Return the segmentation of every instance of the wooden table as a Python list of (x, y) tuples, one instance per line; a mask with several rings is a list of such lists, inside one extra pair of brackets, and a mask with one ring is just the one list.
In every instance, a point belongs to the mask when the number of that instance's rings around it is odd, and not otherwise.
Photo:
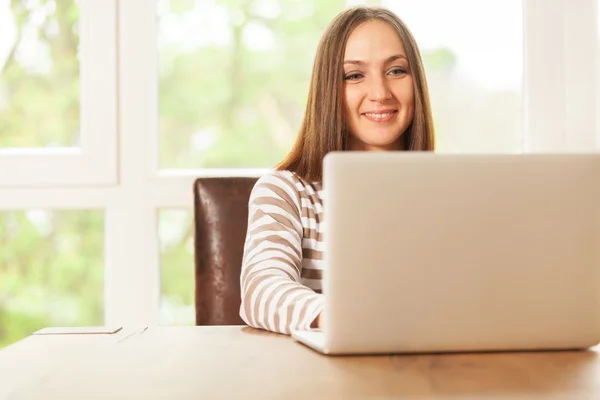
[(600, 362), (595, 351), (540, 353), (515, 353), (391, 356), (330, 357), (321, 355), (287, 337), (243, 327), (175, 327), (128, 331), (124, 330), (110, 335), (60, 335), (30, 336), (0, 352), (0, 399), (186, 399), (393, 399), (400, 398), (407, 399), (600, 399)]

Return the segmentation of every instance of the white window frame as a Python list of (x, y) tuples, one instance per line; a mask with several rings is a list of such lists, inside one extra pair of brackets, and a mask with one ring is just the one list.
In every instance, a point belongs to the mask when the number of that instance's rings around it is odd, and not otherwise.
[[(95, 6), (106, 26), (96, 28), (96, 32), (104, 31), (108, 39), (102, 52), (108, 53), (109, 44), (118, 32), (118, 53), (107, 55), (106, 64), (117, 63), (116, 71), (110, 78), (111, 84), (119, 83), (115, 102), (118, 106), (118, 121), (106, 103), (105, 112), (111, 123), (104, 122), (106, 130), (118, 131), (116, 146), (111, 146), (109, 138), (95, 154), (106, 163), (104, 171), (118, 171), (117, 179), (107, 186), (97, 186), (98, 182), (108, 182), (89, 172), (65, 171), (65, 182), (29, 179), (30, 188), (0, 188), (0, 209), (76, 209), (101, 208), (105, 210), (106, 274), (106, 323), (126, 325), (157, 325), (159, 317), (160, 279), (157, 213), (161, 208), (183, 208), (191, 211), (193, 206), (192, 185), (196, 177), (221, 175), (258, 176), (266, 170), (158, 170), (158, 88), (156, 2), (146, 0), (110, 0), (86, 0)], [(524, 112), (525, 152), (597, 151), (596, 83), (598, 66), (597, 53), (597, 0), (524, 0), (524, 6)], [(107, 102), (114, 94), (108, 81), (106, 87), (88, 86), (88, 91), (99, 90)], [(108, 16), (113, 10), (100, 10), (99, 3), (118, 5), (116, 25)], [(83, 119), (88, 121), (88, 129), (97, 116), (84, 114)], [(36, 165), (32, 158), (27, 167)], [(88, 51), (87, 57), (98, 58)], [(109, 129), (117, 121), (117, 129)], [(104, 178), (114, 178), (110, 172)], [(76, 183), (71, 187), (59, 185)]]
[(524, 112), (525, 152), (584, 152), (597, 151), (598, 147), (597, 139), (598, 119), (597, 111), (598, 47), (598, 0), (524, 0)]
[(0, 149), (0, 188), (13, 187), (23, 188), (32, 187), (64, 185), (111, 185), (117, 183), (117, 59), (117, 0), (85, 0), (80, 2), (80, 46), (81, 52), (80, 75), (80, 100), (81, 108), (80, 117), (81, 147), (54, 148), (36, 148)]

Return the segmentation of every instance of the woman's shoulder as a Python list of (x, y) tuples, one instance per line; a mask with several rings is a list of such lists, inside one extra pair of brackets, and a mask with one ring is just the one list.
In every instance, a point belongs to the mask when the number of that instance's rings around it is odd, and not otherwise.
[(294, 206), (299, 212), (303, 204), (308, 203), (302, 199), (308, 199), (315, 196), (313, 195), (321, 189), (315, 184), (307, 181), (294, 172), (287, 170), (270, 170), (258, 178), (251, 195), (251, 200), (264, 202), (281, 200), (290, 205)]
[(289, 171), (284, 171), (272, 170), (265, 173), (258, 178), (252, 190), (250, 197), (250, 202), (273, 202), (277, 200), (283, 200), (292, 206), (300, 202), (299, 197), (297, 183), (293, 173)]
[(306, 193), (308, 188), (312, 188), (315, 184), (308, 182), (302, 178), (295, 172), (287, 170), (270, 170), (258, 178), (254, 188), (256, 190), (265, 189), (269, 189), (272, 191), (276, 191), (277, 189), (295, 193), (298, 197), (302, 197), (303, 193)]

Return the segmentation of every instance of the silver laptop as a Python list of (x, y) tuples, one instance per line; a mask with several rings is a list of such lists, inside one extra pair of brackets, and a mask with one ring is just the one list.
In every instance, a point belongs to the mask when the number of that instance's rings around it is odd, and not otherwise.
[(320, 330), (292, 332), (296, 340), (324, 354), (356, 354), (574, 349), (588, 348), (600, 343), (600, 154), (461, 155), (422, 153), (377, 153), (345, 152), (329, 154), (324, 161), (325, 263), (323, 289), (325, 296), (324, 328)]

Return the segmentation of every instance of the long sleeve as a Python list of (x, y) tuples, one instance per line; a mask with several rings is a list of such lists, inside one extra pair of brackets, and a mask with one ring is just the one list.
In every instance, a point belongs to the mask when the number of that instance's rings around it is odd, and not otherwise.
[(279, 333), (289, 334), (293, 330), (309, 329), (311, 324), (323, 310), (323, 295), (316, 292), (300, 283), (302, 263), (302, 238), (303, 232), (299, 194), (293, 184), (274, 172), (261, 177), (257, 182), (250, 196), (249, 205), (248, 227), (244, 250), (240, 280), (241, 290), (241, 299), (240, 316), (250, 326)]

